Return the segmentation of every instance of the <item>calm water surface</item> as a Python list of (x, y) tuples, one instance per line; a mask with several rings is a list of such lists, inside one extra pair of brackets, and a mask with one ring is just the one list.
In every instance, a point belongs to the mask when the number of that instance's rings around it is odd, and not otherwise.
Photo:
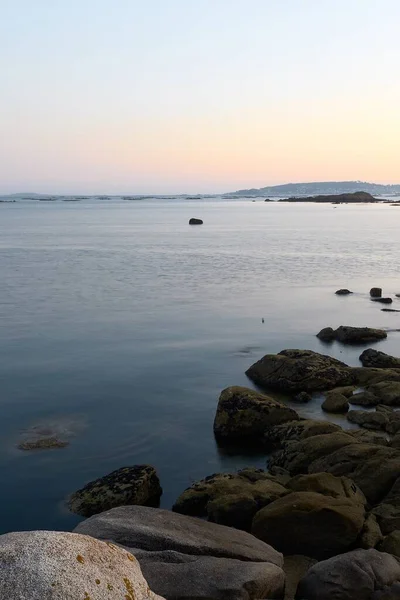
[[(331, 354), (354, 365), (361, 350), (322, 345), (314, 335), (323, 327), (344, 324), (400, 329), (400, 313), (386, 313), (368, 299), (367, 290), (378, 284), (388, 294), (400, 293), (398, 230), (400, 225), (400, 210), (378, 205), (350, 206), (277, 204), (246, 201), (201, 201), (125, 201), (66, 203), (25, 202), (0, 205), (0, 383), (0, 474), (3, 485), (0, 501), (0, 531), (41, 528), (70, 529), (80, 520), (65, 509), (65, 497), (86, 482), (122, 466), (148, 462), (157, 468), (164, 488), (162, 506), (169, 508), (179, 493), (194, 480), (218, 471), (235, 469), (248, 464), (265, 465), (265, 457), (229, 455), (217, 449), (211, 430), (219, 392), (228, 385), (250, 385), (243, 371), (263, 354), (287, 348), (307, 348)], [(26, 431), (35, 426), (55, 428), (70, 436), (70, 446), (61, 450), (26, 453), (15, 448)], [(379, 349), (400, 355), (400, 332), (391, 332)], [(318, 400), (301, 409), (303, 414), (326, 418)], [(338, 287), (348, 287), (358, 293), (341, 299), (333, 294)], [(190, 216), (204, 218), (203, 227), (189, 227), (187, 223)]]

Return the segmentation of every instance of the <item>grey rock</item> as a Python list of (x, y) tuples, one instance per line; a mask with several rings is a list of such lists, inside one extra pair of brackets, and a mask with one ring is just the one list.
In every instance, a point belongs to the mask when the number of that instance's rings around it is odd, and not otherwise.
[(165, 600), (152, 592), (143, 576), (138, 562), (130, 553), (125, 550), (89, 537), (71, 533), (47, 531), (32, 531), (13, 533), (0, 536), (0, 597), (9, 600), (88, 600), (92, 598), (98, 600), (119, 600), (123, 598), (133, 600)]
[(342, 288), (344, 289), (340, 289), (335, 292), (336, 295), (348, 295), (354, 293), (352, 292), (346, 288)]
[(71, 495), (68, 502), (69, 509), (75, 513), (87, 517), (115, 507), (134, 504), (157, 504), (162, 493), (159, 479), (154, 468), (148, 465), (138, 465), (131, 467), (124, 467), (87, 484), (81, 489)]
[(400, 579), (400, 564), (394, 557), (388, 554), (379, 552), (373, 548), (366, 550), (357, 550), (340, 555), (318, 563), (311, 568), (299, 584), (296, 595), (296, 600), (371, 600), (373, 594)]
[(269, 562), (282, 568), (283, 560), (282, 555), (269, 546), (248, 533), (165, 510), (140, 506), (127, 506), (113, 509), (94, 516), (84, 521), (78, 525), (74, 531), (102, 539), (111, 540), (126, 547), (158, 552), (167, 549), (186, 554), (200, 556), (210, 556), (235, 559), (254, 562)]

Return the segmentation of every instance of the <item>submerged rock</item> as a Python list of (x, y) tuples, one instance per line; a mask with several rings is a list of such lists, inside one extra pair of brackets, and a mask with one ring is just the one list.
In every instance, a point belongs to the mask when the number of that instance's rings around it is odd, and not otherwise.
[(374, 600), (374, 593), (384, 589), (400, 579), (400, 564), (393, 556), (373, 549), (367, 550), (355, 550), (318, 563), (311, 567), (299, 584), (296, 595), (296, 600)]
[(22, 450), (28, 451), (31, 450), (39, 450), (54, 449), (63, 448), (69, 445), (69, 442), (65, 440), (61, 440), (54, 437), (44, 437), (39, 439), (27, 440), (19, 443), (17, 447)]
[(329, 327), (322, 329), (316, 336), (323, 341), (331, 341), (336, 340), (344, 344), (359, 344), (368, 343), (381, 340), (387, 337), (386, 331), (367, 327), (361, 327), (341, 326), (334, 330)]
[(224, 389), (220, 396), (214, 423), (214, 433), (219, 439), (232, 440), (247, 440), (254, 443), (257, 439), (261, 439), (268, 428), (281, 423), (299, 419), (297, 413), (292, 409), (280, 403), (265, 395), (248, 388), (235, 386)]
[(138, 465), (131, 467), (124, 467), (96, 480), (89, 483), (81, 489), (72, 494), (68, 502), (69, 509), (75, 513), (87, 517), (118, 506), (137, 504), (142, 505), (157, 504), (162, 493), (159, 479), (154, 468), (148, 465)]
[(253, 365), (246, 371), (246, 375), (258, 385), (262, 387), (285, 392), (309, 392), (327, 390), (341, 385), (345, 386), (354, 383), (351, 369), (346, 364), (331, 357), (308, 350), (285, 350), (275, 355), (267, 355)]
[(124, 549), (88, 536), (71, 533), (48, 531), (32, 531), (12, 533), (0, 536), (0, 597), (9, 600), (79, 600), (119, 600), (123, 598), (131, 600), (165, 600), (152, 592), (143, 576), (138, 562), (133, 555)]

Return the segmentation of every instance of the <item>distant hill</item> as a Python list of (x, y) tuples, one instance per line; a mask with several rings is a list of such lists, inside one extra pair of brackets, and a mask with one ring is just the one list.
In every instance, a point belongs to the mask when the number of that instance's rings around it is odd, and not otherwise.
[(367, 192), (373, 195), (382, 194), (396, 194), (400, 193), (400, 184), (396, 185), (386, 185), (357, 181), (342, 181), (336, 182), (331, 182), (292, 183), (274, 186), (269, 186), (257, 189), (256, 188), (239, 190), (224, 195), (227, 196), (266, 196), (270, 195), (275, 196), (308, 196), (330, 194), (352, 193), (360, 191)]

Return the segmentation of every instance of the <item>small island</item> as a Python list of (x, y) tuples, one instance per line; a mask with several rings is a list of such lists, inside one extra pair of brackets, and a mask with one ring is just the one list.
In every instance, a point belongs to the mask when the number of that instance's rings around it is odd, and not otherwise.
[(360, 192), (326, 195), (321, 195), (305, 197), (291, 197), (279, 200), (279, 202), (303, 202), (326, 203), (333, 203), (337, 204), (346, 203), (375, 203), (380, 201), (367, 192), (358, 191)]

